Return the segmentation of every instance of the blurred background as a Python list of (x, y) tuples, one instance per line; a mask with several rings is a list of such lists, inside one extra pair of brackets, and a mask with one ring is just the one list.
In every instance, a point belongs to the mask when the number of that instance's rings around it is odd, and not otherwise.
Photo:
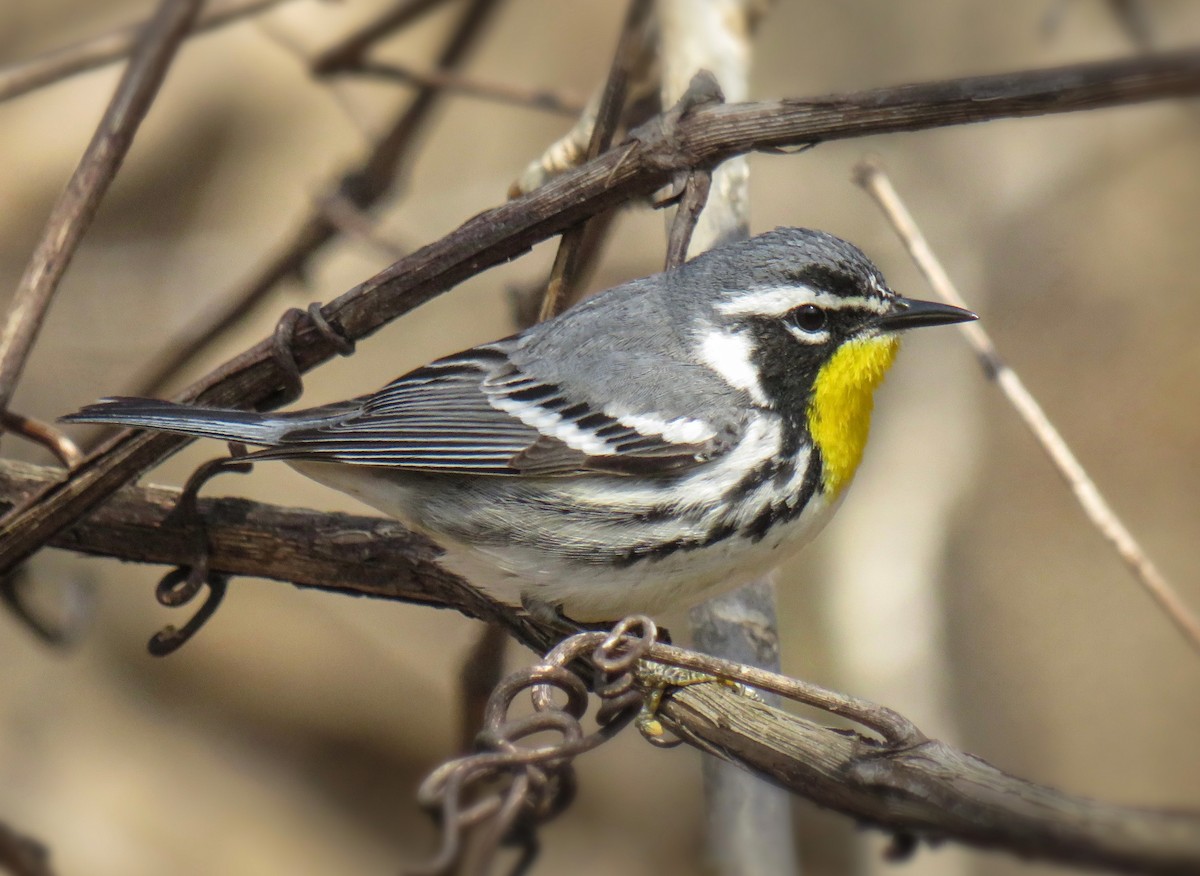
[[(58, 874), (389, 873), (434, 851), (437, 833), (413, 800), (420, 778), (456, 750), (460, 668), (479, 625), (447, 612), (308, 592), (255, 580), (236, 580), (221, 611), (193, 642), (165, 660), (146, 655), (146, 638), (177, 616), (155, 603), (151, 588), (163, 571), (44, 550), (28, 566), (24, 592), (36, 606), (85, 618), (72, 647), (52, 649), (0, 612), (0, 821), (47, 844)], [(1127, 805), (1200, 808), (1200, 661), (1091, 528), (1039, 450), (952, 330), (914, 336), (879, 398), (872, 445), (840, 517), (778, 580), (785, 672), (889, 704), (935, 735), (1035, 782)], [(1173, 102), (826, 144), (800, 155), (751, 158), (752, 230), (783, 224), (821, 227), (859, 243), (900, 291), (928, 294), (879, 212), (849, 179), (856, 160), (878, 154), (964, 294), (1136, 535), (1194, 608), (1200, 605), (1200, 346), (1195, 341), (1200, 314), (1200, 108)], [(48, 421), (100, 396), (128, 392), (194, 322), (212, 311), (288, 235), (333, 177), (356, 160), (411, 93), (397, 83), (314, 82), (304, 61), (388, 6), (385, 0), (290, 0), (267, 14), (194, 39), (184, 48), (64, 282), (13, 406)], [(1145, 2), (789, 0), (772, 5), (755, 41), (752, 97), (798, 96), (1132, 55), (1141, 40), (1113, 9), (1141, 9), (1160, 49), (1200, 43), (1200, 5), (1183, 0)], [(539, 873), (704, 873), (699, 755), (687, 748), (659, 752), (631, 732), (579, 761), (580, 797), (544, 834)], [(427, 128), (397, 194), (380, 207), (375, 235), (406, 251), (437, 238), (499, 201), (523, 167), (572, 124), (568, 116), (448, 95)], [(111, 66), (0, 104), (0, 289), (14, 289), (51, 206), (86, 146), (120, 73)], [(511, 290), (544, 281), (556, 247), (553, 241), (442, 296), (306, 378), (305, 404), (366, 392), (426, 360), (512, 331)], [(506, 0), (463, 69), (479, 80), (555, 88), (584, 100), (605, 77), (625, 9), (613, 0)], [(176, 389), (268, 334), (285, 308), (333, 298), (393, 260), (362, 237), (350, 234), (315, 258), (304, 280), (289, 280), (171, 387)], [(149, 14), (147, 0), (29, 0), (0, 5), (0, 64), (11, 64)], [(884, 839), (797, 799), (798, 845), (807, 874), (877, 871)], [(597, 289), (659, 269), (665, 217), (638, 206), (622, 212), (591, 286)], [(209, 491), (316, 508), (363, 510), (280, 466), (261, 465), (250, 477), (219, 479)], [(917, 851), (913, 873), (1059, 873), (1056, 868), (946, 846)], [(451, 3), (380, 46), (375, 55), (426, 70), (460, 7)], [(176, 484), (220, 446), (192, 445), (143, 481)], [(39, 448), (5, 437), (3, 455), (51, 464)]]

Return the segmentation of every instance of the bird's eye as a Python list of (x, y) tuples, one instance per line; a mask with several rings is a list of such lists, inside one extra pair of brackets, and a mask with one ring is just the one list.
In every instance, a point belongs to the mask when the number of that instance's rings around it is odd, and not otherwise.
[(813, 333), (821, 331), (826, 325), (827, 317), (825, 311), (816, 305), (806, 304), (795, 309), (789, 314), (790, 320), (795, 326), (804, 331)]

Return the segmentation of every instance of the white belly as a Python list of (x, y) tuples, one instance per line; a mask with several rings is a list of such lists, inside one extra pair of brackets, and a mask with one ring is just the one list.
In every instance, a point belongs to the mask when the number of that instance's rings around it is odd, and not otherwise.
[(542, 553), (520, 548), (499, 550), (446, 542), (431, 534), (447, 551), (442, 564), (505, 603), (516, 604), (529, 597), (551, 606), (561, 606), (568, 617), (581, 621), (615, 620), (633, 613), (655, 615), (691, 605), (740, 586), (768, 572), (812, 540), (831, 515), (832, 510), (823, 499), (817, 496), (797, 519), (777, 525), (758, 542), (736, 535), (706, 547), (678, 552), (659, 559), (648, 559), (627, 567), (556, 562)]
[[(567, 554), (509, 541), (504, 543), (468, 542), (450, 537), (437, 520), (489, 513), (465, 499), (456, 507), (451, 497), (429, 492), (429, 482), (414, 490), (404, 476), (381, 479), (378, 470), (355, 466), (298, 461), (290, 464), (305, 475), (346, 493), (430, 536), (447, 551), (441, 564), (499, 600), (516, 606), (529, 599), (561, 608), (568, 617), (581, 621), (613, 620), (635, 612), (654, 614), (689, 605), (734, 588), (770, 570), (811, 540), (825, 524), (836, 508), (818, 490), (796, 518), (776, 524), (759, 540), (736, 534), (702, 547), (689, 548), (627, 564), (591, 561), (586, 550)], [(428, 512), (429, 506), (442, 502), (450, 509), (440, 518)], [(570, 538), (564, 514), (563, 529), (547, 536)], [(552, 516), (542, 523), (547, 530), (553, 529), (555, 522)]]

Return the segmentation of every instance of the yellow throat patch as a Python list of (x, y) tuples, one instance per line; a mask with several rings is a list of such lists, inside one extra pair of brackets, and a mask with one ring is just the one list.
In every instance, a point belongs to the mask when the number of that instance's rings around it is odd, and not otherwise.
[(861, 460), (869, 432), (874, 392), (892, 364), (899, 347), (899, 338), (894, 335), (847, 342), (842, 345), (816, 376), (808, 412), (810, 430), (814, 441), (822, 454), (824, 488), (835, 497), (850, 482)]

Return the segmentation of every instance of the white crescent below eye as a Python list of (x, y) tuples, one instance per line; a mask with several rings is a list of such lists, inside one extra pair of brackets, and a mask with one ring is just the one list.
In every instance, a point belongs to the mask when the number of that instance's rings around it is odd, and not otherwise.
[(796, 339), (807, 344), (812, 344), (814, 345), (826, 343), (830, 338), (830, 334), (828, 330), (824, 329), (814, 332), (804, 330), (788, 322), (785, 326), (788, 332)]

